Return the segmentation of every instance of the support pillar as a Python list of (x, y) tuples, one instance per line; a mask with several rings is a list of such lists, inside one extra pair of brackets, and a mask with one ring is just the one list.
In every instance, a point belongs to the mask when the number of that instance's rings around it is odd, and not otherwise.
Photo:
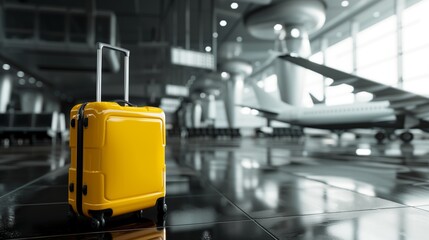
[[(244, 22), (250, 34), (256, 38), (275, 41), (275, 50), (285, 54), (287, 53), (305, 58), (310, 57), (311, 51), (308, 35), (319, 29), (324, 25), (326, 18), (326, 5), (324, 1), (320, 0), (284, 0), (280, 1), (274, 1), (270, 4), (253, 9), (244, 15)], [(303, 106), (303, 99), (305, 80), (305, 71), (293, 64), (277, 59), (274, 63), (278, 81), (278, 87), (282, 101), (295, 106)]]
[(12, 79), (10, 75), (4, 75), (0, 77), (0, 113), (5, 113), (7, 110), (8, 104), (9, 104), (12, 92)]
[(42, 93), (36, 91), (26, 90), (27, 91), (23, 91), (20, 95), (21, 101), (21, 108), (22, 112), (27, 113), (41, 113), (43, 109), (43, 103), (44, 99)]
[(237, 106), (241, 101), (242, 97), (242, 93), (244, 89), (244, 80), (247, 76), (251, 74), (253, 69), (251, 65), (245, 61), (239, 60), (228, 60), (222, 65), (222, 69), (230, 74), (230, 78), (226, 81), (225, 88), (224, 99), (225, 107), (228, 123), (230, 128), (236, 128), (236, 112)]
[[(276, 59), (274, 64), (277, 77), (277, 82), (281, 100), (293, 106), (303, 106), (303, 100), (306, 75), (306, 70), (294, 64), (285, 61), (281, 59)], [(277, 45), (276, 43), (277, 51), (296, 55), (307, 59), (311, 54), (311, 50), (310, 43), (307, 32), (304, 28), (296, 26), (288, 26), (284, 25), (278, 34), (278, 39), (276, 39)]]
[(193, 104), (192, 112), (192, 116), (193, 126), (195, 128), (200, 128), (201, 126), (202, 113), (202, 109), (201, 102), (199, 101), (195, 101)]

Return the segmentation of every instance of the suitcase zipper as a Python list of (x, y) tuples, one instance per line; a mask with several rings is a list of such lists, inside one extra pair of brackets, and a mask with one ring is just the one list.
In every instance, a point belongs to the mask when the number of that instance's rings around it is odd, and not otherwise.
[(84, 126), (85, 122), (84, 109), (87, 104), (88, 103), (83, 103), (80, 107), (78, 111), (77, 128), (77, 163), (76, 169), (77, 173), (76, 186), (76, 200), (77, 210), (79, 214), (80, 215), (84, 215), (83, 213), (82, 204), (82, 200), (83, 176), (83, 152), (84, 144), (83, 146), (84, 136)]

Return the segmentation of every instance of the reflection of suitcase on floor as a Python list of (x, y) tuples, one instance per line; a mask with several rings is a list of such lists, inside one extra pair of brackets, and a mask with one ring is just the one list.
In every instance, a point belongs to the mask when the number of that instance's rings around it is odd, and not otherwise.
[[(70, 143), (71, 157), (71, 164), (69, 170), (69, 188), (68, 201), (74, 214), (90, 217), (93, 227), (104, 226), (105, 218), (132, 212), (140, 213), (142, 209), (157, 206), (158, 215), (162, 216), (166, 213), (165, 194), (165, 146), (166, 142), (165, 127), (165, 115), (161, 109), (152, 107), (136, 107), (128, 103), (128, 67), (129, 51), (105, 44), (99, 43), (97, 47), (97, 102), (92, 102), (75, 105), (71, 111)], [(102, 48), (107, 48), (125, 53), (124, 69), (125, 81), (125, 101), (115, 102), (101, 102), (101, 84)]]

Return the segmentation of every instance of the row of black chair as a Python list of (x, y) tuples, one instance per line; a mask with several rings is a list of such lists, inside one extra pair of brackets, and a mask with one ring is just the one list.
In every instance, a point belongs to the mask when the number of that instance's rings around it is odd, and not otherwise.
[(0, 139), (6, 139), (12, 144), (17, 141), (22, 142), (26, 142), (33, 143), (38, 140), (45, 139), (50, 139), (55, 138), (57, 134), (58, 120), (58, 113), (42, 113), (38, 114), (30, 113), (0, 113)]
[(264, 130), (260, 128), (255, 129), (255, 135), (258, 137), (288, 137), (297, 138), (301, 137), (305, 134), (304, 133), (302, 128), (294, 127), (272, 127), (268, 132), (265, 128)]
[(208, 137), (212, 138), (223, 137), (227, 137), (232, 138), (241, 137), (240, 130), (237, 128), (189, 128), (185, 129), (171, 129), (167, 132), (169, 136), (173, 136), (192, 137), (190, 138), (197, 137)]

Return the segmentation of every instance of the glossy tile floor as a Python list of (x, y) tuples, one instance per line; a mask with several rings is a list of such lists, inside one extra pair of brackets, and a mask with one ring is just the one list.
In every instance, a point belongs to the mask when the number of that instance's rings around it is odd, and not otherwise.
[(69, 161), (68, 146), (61, 145), (49, 146), (19, 146), (0, 149), (0, 239), (19, 238), (116, 239), (353, 239), (425, 239), (429, 228), (429, 141), (416, 141), (412, 144), (393, 143), (378, 145), (367, 139), (340, 142), (330, 139), (305, 139), (297, 141), (286, 139), (254, 139), (248, 138), (229, 140), (192, 139), (184, 140), (169, 138), (166, 154), (167, 168), (167, 203), (169, 209), (164, 228), (155, 225), (155, 210), (146, 210), (144, 219), (138, 220), (130, 215), (109, 220), (105, 228), (95, 232), (85, 222), (75, 223), (67, 218), (67, 172)]

